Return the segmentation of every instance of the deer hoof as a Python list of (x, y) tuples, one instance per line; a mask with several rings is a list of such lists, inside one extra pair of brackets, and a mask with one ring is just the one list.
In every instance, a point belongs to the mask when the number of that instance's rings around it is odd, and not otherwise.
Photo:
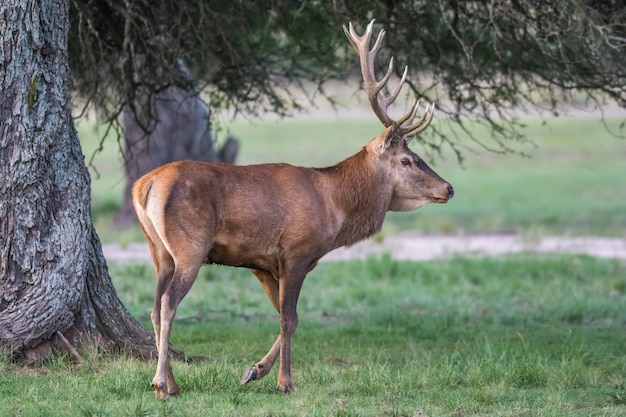
[(155, 389), (155, 397), (163, 401), (167, 400), (169, 396), (168, 390), (167, 390), (165, 381), (160, 381), (162, 382), (154, 382), (150, 385)]
[(177, 386), (176, 386), (173, 388), (169, 388), (169, 385), (168, 388), (168, 394), (171, 396), (176, 396), (180, 395), (180, 388)]
[(240, 381), (242, 385), (249, 383), (249, 382), (257, 380), (258, 376), (258, 370), (256, 366), (253, 366), (245, 372)]
[(292, 384), (282, 384), (284, 385), (280, 385), (276, 388), (280, 391), (285, 394), (289, 394), (297, 392), (296, 391), (296, 387)]

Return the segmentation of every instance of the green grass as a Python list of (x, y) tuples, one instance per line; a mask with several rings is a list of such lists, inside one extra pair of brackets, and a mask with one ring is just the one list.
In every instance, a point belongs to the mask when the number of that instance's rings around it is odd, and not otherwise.
[[(307, 277), (299, 303), (300, 325), (293, 342), (293, 373), (298, 392), (288, 397), (275, 391), (276, 370), (263, 380), (241, 387), (237, 381), (244, 370), (266, 353), (277, 334), (278, 319), (260, 286), (247, 270), (215, 267), (204, 268), (193, 289), (180, 306), (173, 332), (173, 343), (191, 355), (206, 355), (206, 361), (175, 364), (175, 374), (184, 394), (165, 403), (155, 400), (148, 386), (154, 372), (155, 362), (144, 363), (124, 357), (104, 358), (97, 352), (82, 352), (86, 364), (77, 369), (65, 355), (55, 356), (44, 368), (24, 369), (14, 366), (4, 357), (0, 362), (0, 416), (370, 416), (536, 416), (626, 416), (626, 262), (577, 256), (517, 256), (498, 259), (456, 259), (418, 263), (393, 261), (386, 257), (361, 261), (322, 264)], [(135, 316), (148, 325), (154, 280), (150, 265), (111, 265), (111, 273), (119, 295)]]
[[(389, 213), (382, 232), (391, 234), (407, 230), (416, 230), (431, 233), (461, 233), (509, 230), (534, 234), (626, 236), (626, 143), (608, 132), (602, 122), (591, 117), (572, 117), (553, 119), (546, 127), (539, 118), (526, 118), (526, 135), (537, 147), (519, 147), (518, 151), (530, 154), (528, 158), (514, 154), (502, 155), (483, 151), (465, 153), (466, 160), (462, 168), (449, 151), (431, 164), (438, 173), (454, 185), (457, 196), (446, 205), (430, 205), (411, 213)], [(282, 121), (268, 120), (251, 123), (243, 121), (223, 124), (217, 140), (231, 133), (241, 140), (241, 156), (238, 163), (284, 162), (307, 166), (324, 166), (333, 164), (355, 153), (380, 131), (379, 124), (371, 119), (332, 119), (296, 118)], [(120, 242), (143, 241), (143, 236), (137, 227), (117, 232), (112, 225), (112, 218), (121, 201), (124, 179), (115, 139), (105, 143), (104, 152), (95, 155), (95, 165), (102, 176), (93, 179), (93, 210), (96, 227), (103, 240)], [(87, 156), (91, 156), (100, 136), (89, 122), (81, 122), (78, 129)], [(606, 120), (610, 130), (617, 131), (622, 119), (616, 118)], [(488, 131), (474, 130), (478, 137), (489, 137)], [(473, 147), (469, 139), (460, 137), (461, 144)], [(445, 131), (444, 121), (435, 121)], [(419, 145), (412, 146), (420, 153)]]

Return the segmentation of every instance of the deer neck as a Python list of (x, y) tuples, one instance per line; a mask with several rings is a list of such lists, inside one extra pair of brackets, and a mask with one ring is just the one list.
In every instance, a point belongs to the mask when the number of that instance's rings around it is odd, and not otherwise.
[(326, 189), (333, 204), (334, 213), (337, 224), (337, 232), (333, 248), (350, 245), (366, 238), (380, 231), (391, 201), (392, 191), (390, 183), (384, 174), (370, 158), (365, 149), (332, 167), (319, 170), (325, 179)]

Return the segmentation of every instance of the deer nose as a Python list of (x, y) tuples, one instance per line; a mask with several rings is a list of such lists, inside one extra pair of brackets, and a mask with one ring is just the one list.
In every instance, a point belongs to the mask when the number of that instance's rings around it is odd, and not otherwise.
[(449, 198), (450, 199), (452, 199), (454, 195), (454, 187), (453, 189), (452, 185), (448, 185), (447, 190), (448, 190)]

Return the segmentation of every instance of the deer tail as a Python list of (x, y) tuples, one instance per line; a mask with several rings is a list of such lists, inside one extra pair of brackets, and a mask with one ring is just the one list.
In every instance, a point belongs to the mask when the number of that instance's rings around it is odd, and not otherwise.
[(152, 178), (147, 178), (143, 177), (138, 180), (134, 184), (132, 189), (133, 203), (135, 209), (139, 215), (139, 210), (145, 210), (147, 205), (148, 197), (153, 184)]

